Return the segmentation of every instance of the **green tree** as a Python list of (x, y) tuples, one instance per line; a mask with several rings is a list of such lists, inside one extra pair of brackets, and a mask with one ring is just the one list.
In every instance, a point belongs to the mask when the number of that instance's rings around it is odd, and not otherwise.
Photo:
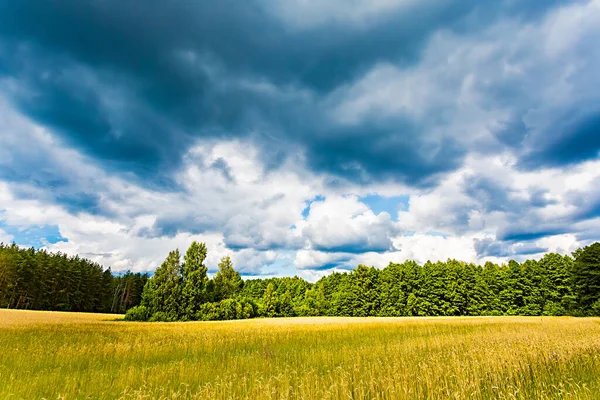
[(160, 319), (174, 321), (179, 319), (182, 315), (181, 309), (182, 299), (181, 293), (182, 271), (179, 249), (171, 251), (163, 263), (156, 270), (153, 277), (149, 279), (144, 290), (142, 300), (142, 304), (147, 308), (150, 316), (160, 312)]
[(2, 251), (0, 254), (0, 307), (9, 307), (9, 300), (13, 294), (14, 290), (13, 286), (16, 279), (16, 272), (14, 263), (12, 259), (12, 254), (8, 251)]
[(507, 267), (503, 267), (501, 278), (504, 282), (504, 288), (500, 294), (500, 298), (504, 306), (506, 315), (519, 315), (525, 305), (524, 297), (529, 288), (524, 279), (521, 268), (521, 266), (516, 260), (510, 260)]
[(197, 313), (201, 304), (207, 301), (207, 284), (208, 280), (207, 273), (207, 268), (204, 264), (207, 254), (207, 249), (205, 244), (194, 241), (190, 246), (186, 252), (184, 259), (182, 279), (183, 279), (182, 298), (182, 312), (186, 319), (195, 319)]
[(339, 286), (341, 290), (337, 297), (338, 310), (340, 315), (357, 316), (364, 316), (377, 315), (379, 308), (379, 295), (378, 291), (379, 277), (379, 270), (361, 264), (350, 274), (345, 282)]
[(109, 268), (105, 270), (99, 264), (77, 256), (71, 257), (61, 253), (50, 253), (43, 249), (38, 250), (34, 248), (24, 249), (13, 244), (9, 245), (0, 244), (0, 306), (14, 308), (65, 311), (110, 312), (114, 303), (114, 312), (124, 312), (129, 308), (140, 303), (143, 286), (148, 275), (128, 273), (114, 278)]
[(227, 256), (222, 258), (218, 266), (219, 270), (216, 274), (214, 278), (215, 291), (216, 295), (216, 300), (220, 300), (232, 298), (240, 291), (243, 285), (243, 281), (239, 273), (233, 268), (233, 264), (229, 256)]
[(379, 300), (380, 308), (378, 314), (381, 316), (402, 316), (406, 315), (406, 305), (408, 296), (406, 288), (406, 282), (404, 274), (404, 269), (402, 264), (398, 264), (390, 263), (387, 267), (382, 270), (380, 275)]
[(579, 308), (585, 314), (598, 314), (600, 311), (600, 243), (595, 243), (578, 250), (572, 254), (575, 258), (572, 273), (575, 291)]
[(549, 253), (540, 260), (539, 264), (545, 275), (542, 289), (545, 297), (545, 301), (543, 311), (543, 315), (567, 315), (576, 311), (576, 298), (574, 294), (571, 276), (573, 265), (573, 259), (568, 256), (564, 256), (554, 253)]
[(262, 299), (262, 305), (260, 313), (261, 316), (274, 317), (278, 316), (277, 313), (277, 296), (275, 292), (275, 286), (271, 281), (267, 286)]
[(491, 262), (486, 262), (481, 272), (480, 282), (476, 288), (477, 292), (479, 292), (484, 303), (481, 309), (481, 313), (484, 315), (503, 315), (507, 307), (502, 301), (500, 297), (505, 287), (506, 282), (504, 281), (501, 268), (498, 265)]

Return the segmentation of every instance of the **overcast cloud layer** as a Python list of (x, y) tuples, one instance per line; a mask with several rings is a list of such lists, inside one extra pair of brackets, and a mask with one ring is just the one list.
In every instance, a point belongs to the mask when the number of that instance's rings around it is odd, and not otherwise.
[(333, 269), (349, 269), (361, 263), (382, 267), (391, 261), (457, 258), (472, 262), (519, 260), (552, 251), (567, 253), (600, 237), (600, 1), (509, 1), (323, 0), (173, 1), (88, 1), (32, 2), (0, 0), (0, 241), (87, 256), (114, 270), (153, 271), (172, 248), (185, 249), (193, 239), (208, 242), (210, 270), (227, 253), (245, 275), (301, 275), (311, 280)]

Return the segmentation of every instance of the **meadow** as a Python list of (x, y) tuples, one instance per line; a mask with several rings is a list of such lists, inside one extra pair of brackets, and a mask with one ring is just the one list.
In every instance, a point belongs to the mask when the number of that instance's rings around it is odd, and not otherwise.
[(182, 398), (217, 399), (243, 398), (254, 399), (470, 399), (557, 398), (600, 399), (600, 318), (542, 317), (368, 318), (284, 318), (216, 322), (146, 323), (116, 321), (114, 315), (0, 310), (0, 399), (77, 399), (81, 398), (166, 399)]

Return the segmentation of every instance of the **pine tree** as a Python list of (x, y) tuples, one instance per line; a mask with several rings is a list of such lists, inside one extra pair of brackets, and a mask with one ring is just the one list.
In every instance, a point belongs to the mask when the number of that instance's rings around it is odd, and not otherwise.
[(575, 260), (573, 268), (573, 279), (575, 291), (579, 308), (585, 314), (600, 315), (600, 243), (595, 243), (573, 253)]

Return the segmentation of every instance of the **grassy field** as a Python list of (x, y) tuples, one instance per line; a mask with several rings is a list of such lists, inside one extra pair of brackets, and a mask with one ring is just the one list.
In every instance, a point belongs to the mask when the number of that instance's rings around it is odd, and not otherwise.
[(128, 323), (116, 320), (110, 315), (0, 310), (0, 399), (144, 398), (357, 399), (410, 399), (567, 398), (600, 399), (600, 319), (520, 317), (465, 318), (377, 318), (359, 319), (337, 318), (310, 318), (184, 323)]

